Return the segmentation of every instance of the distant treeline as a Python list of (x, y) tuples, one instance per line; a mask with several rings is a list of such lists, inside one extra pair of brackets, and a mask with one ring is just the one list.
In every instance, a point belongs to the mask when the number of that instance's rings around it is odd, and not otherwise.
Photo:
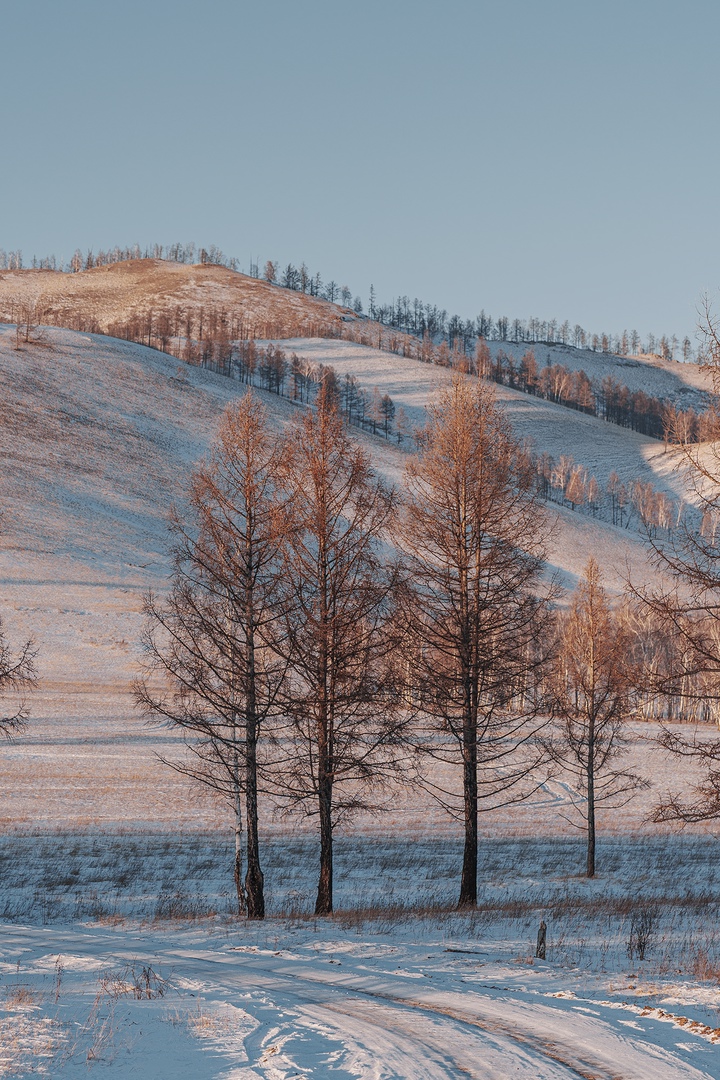
[[(263, 345), (248, 339), (225, 352), (205, 358), (203, 365), (217, 373), (263, 389), (301, 404), (313, 404), (321, 386), (337, 404), (347, 422), (360, 429), (421, 450), (423, 441), (423, 429), (411, 426), (403, 406), (398, 407), (389, 395), (374, 387), (369, 391), (361, 387), (355, 376), (339, 376), (332, 366), (308, 360), (271, 343)], [(537, 490), (544, 500), (625, 528), (638, 528), (652, 536), (660, 534), (671, 536), (680, 519), (681, 507), (664, 493), (656, 491), (651, 483), (635, 479), (626, 485), (613, 470), (605, 487), (568, 453), (556, 459), (546, 453), (537, 455), (527, 450), (537, 479)], [(703, 522), (700, 529), (704, 532), (711, 524)]]
[[(617, 334), (587, 332), (581, 325), (554, 319), (494, 317), (482, 311), (475, 319), (467, 319), (432, 304), (402, 296), (389, 303), (378, 303), (374, 288), (371, 284), (366, 315), (384, 326), (415, 336), (429, 335), (434, 340), (445, 340), (451, 348), (457, 342), (465, 353), (471, 353), (478, 338), (489, 340), (566, 345), (619, 355), (656, 354), (665, 359), (689, 362), (696, 359), (692, 344), (687, 336), (680, 341), (676, 336), (648, 334), (644, 341), (635, 329)], [(225, 255), (218, 247), (176, 243), (166, 246), (155, 244), (142, 248), (137, 244), (129, 247), (83, 252), (77, 249), (67, 264), (53, 255), (41, 258), (33, 257), (29, 266), (35, 269), (75, 272), (135, 259), (161, 259), (186, 264), (203, 263), (223, 266), (234, 271), (240, 271), (239, 259)], [(268, 260), (260, 273), (259, 261), (250, 260), (249, 275), (278, 286), (342, 304), (359, 315), (364, 314), (363, 301), (346, 285), (340, 285), (333, 280), (324, 282), (319, 272), (311, 272), (304, 262), (298, 267), (289, 262), (283, 269), (276, 261)], [(0, 249), (0, 270), (22, 269), (24, 264), (21, 250), (6, 252)]]
[(604, 419), (610, 422), (667, 442), (685, 443), (709, 440), (717, 435), (717, 418), (712, 411), (698, 413), (693, 409), (680, 410), (668, 402), (639, 390), (632, 391), (608, 374), (598, 383), (592, 381), (584, 370), (573, 371), (561, 364), (548, 363), (538, 368), (534, 352), (529, 349), (518, 362), (501, 348), (492, 356), (489, 349), (481, 344), (477, 352), (476, 367), (493, 381)]
[(84, 332), (107, 334), (158, 349), (192, 364), (199, 364), (226, 373), (242, 353), (245, 343), (258, 339), (301, 337), (339, 338), (484, 378), (601, 418), (666, 442), (683, 443), (713, 439), (718, 424), (714, 412), (697, 413), (694, 409), (681, 410), (640, 390), (634, 392), (607, 375), (598, 385), (583, 371), (573, 371), (558, 363), (539, 367), (532, 349), (527, 350), (519, 361), (500, 347), (493, 355), (485, 338), (477, 338), (473, 354), (468, 354), (459, 338), (435, 342), (428, 331), (419, 337), (360, 318), (331, 319), (320, 316), (315, 320), (291, 309), (280, 318), (249, 317), (243, 310), (173, 304), (168, 309), (137, 311), (103, 329), (95, 316), (72, 303), (44, 306), (43, 300), (8, 299), (0, 318), (27, 328), (33, 323), (48, 323)]

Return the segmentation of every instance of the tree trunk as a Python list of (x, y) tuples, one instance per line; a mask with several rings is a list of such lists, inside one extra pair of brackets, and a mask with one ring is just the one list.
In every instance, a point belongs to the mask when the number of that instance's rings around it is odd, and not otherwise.
[(595, 875), (595, 809), (594, 786), (594, 724), (591, 720), (589, 727), (588, 743), (587, 778), (587, 877), (592, 879)]
[(235, 839), (234, 878), (236, 889), (239, 915), (244, 915), (246, 911), (245, 895), (242, 877), (243, 858), (242, 851), (242, 810), (239, 784), (235, 783), (234, 797), (235, 823), (234, 833)]
[(465, 833), (461, 886), (458, 904), (459, 909), (477, 906), (478, 833), (477, 747), (474, 725), (468, 724), (464, 739), (463, 758), (464, 815)]
[(320, 782), (320, 796), (319, 800), (320, 822), (320, 871), (315, 911), (315, 915), (329, 915), (333, 909), (333, 844), (331, 811), (332, 799), (332, 780), (326, 775), (322, 775)]
[[(261, 869), (259, 851), (257, 772), (257, 745), (258, 731), (254, 631), (254, 618), (252, 589), (248, 588), (246, 598), (247, 650), (246, 671), (246, 751), (245, 790), (247, 829), (247, 874), (245, 880), (245, 887), (247, 899), (247, 911), (249, 919), (263, 919), (265, 915), (264, 892), (264, 877)], [(248, 541), (248, 558), (253, 554)]]
[(257, 787), (255, 732), (254, 731), (252, 743), (248, 742), (246, 770), (247, 855), (247, 872), (245, 880), (245, 888), (247, 899), (247, 914), (250, 919), (263, 919), (265, 915), (264, 892), (264, 876), (261, 869), (259, 851)]

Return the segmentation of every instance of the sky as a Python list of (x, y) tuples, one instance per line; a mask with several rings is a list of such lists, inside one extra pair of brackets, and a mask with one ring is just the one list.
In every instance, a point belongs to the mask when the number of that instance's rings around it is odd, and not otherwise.
[(217, 246), (247, 269), (251, 260), (302, 263), (367, 300), (371, 282), (380, 301), (407, 294), (470, 318), (484, 310), (495, 316), (568, 320), (592, 332), (693, 335), (702, 294), (718, 295), (719, 82), (716, 73), (720, 8), (715, 0), (517, 0), (272, 0), (0, 0), (3, 52), (0, 75), (3, 163), (0, 173), (0, 248), (69, 259), (73, 251), (180, 241)]

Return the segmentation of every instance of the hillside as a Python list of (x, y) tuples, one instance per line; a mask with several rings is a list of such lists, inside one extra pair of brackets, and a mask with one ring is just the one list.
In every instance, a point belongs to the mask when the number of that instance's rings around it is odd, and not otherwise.
[(163, 314), (173, 321), (188, 312), (224, 312), (241, 325), (245, 335), (263, 337), (336, 332), (344, 321), (357, 318), (353, 312), (324, 300), (281, 288), (213, 264), (189, 265), (161, 260), (142, 259), (117, 263), (72, 274), (43, 270), (21, 270), (0, 272), (0, 321), (17, 322), (22, 316), (18, 311), (21, 304), (33, 303), (41, 315), (40, 321), (71, 328), (108, 333), (113, 328), (152, 313), (154, 320)]
[[(169, 335), (167, 350), (177, 353), (186, 333), (188, 316), (193, 319), (192, 335), (198, 336), (201, 311), (206, 319), (214, 313), (224, 313), (230, 323), (246, 337), (267, 338), (359, 336), (396, 343), (395, 352), (402, 351), (406, 335), (356, 315), (354, 311), (304, 293), (283, 288), (213, 264), (190, 265), (159, 259), (136, 259), (73, 273), (26, 269), (0, 272), (0, 322), (14, 323), (23, 317), (22, 307), (33, 306), (39, 321), (72, 329), (115, 334), (134, 323), (135, 338), (145, 335), (148, 317), (156, 329), (160, 318), (167, 317)], [(571, 371), (583, 370), (597, 387), (607, 375), (627, 388), (669, 401), (681, 410), (691, 407), (699, 411), (706, 407), (710, 378), (696, 365), (663, 360), (657, 355), (619, 356), (555, 343), (490, 341), (489, 348), (494, 357), (502, 350), (517, 362), (527, 350), (533, 351), (539, 369), (548, 364), (562, 365)], [(417, 339), (408, 339), (408, 350), (418, 346)]]
[(670, 402), (680, 409), (694, 408), (699, 411), (707, 407), (711, 381), (706, 371), (696, 364), (665, 360), (654, 354), (643, 354), (636, 356), (622, 356), (559, 344), (493, 341), (488, 344), (493, 357), (501, 350), (518, 361), (528, 349), (533, 352), (539, 369), (548, 364), (559, 364), (571, 371), (584, 371), (597, 387), (608, 376), (631, 391), (640, 391)]
[[(42, 685), (33, 702), (33, 722), (27, 734), (0, 755), (1, 820), (15, 824), (123, 824), (214, 826), (222, 819), (213, 804), (195, 794), (181, 778), (163, 771), (161, 787), (155, 753), (172, 754), (175, 741), (171, 732), (146, 728), (133, 711), (130, 688), (138, 660), (142, 594), (148, 587), (163, 589), (168, 577), (165, 524), (169, 504), (180, 497), (192, 464), (206, 451), (224, 406), (243, 390), (238, 383), (134, 344), (69, 331), (49, 330), (46, 344), (15, 349), (13, 328), (0, 327), (0, 438), (6, 465), (0, 476), (0, 604), (11, 639), (30, 632), (36, 636)], [(543, 447), (592, 456), (596, 468), (641, 471), (674, 491), (680, 483), (659, 443), (552, 404), (506, 390), (501, 394), (520, 433)], [(549, 562), (571, 586), (591, 553), (603, 564), (610, 588), (619, 588), (628, 569), (638, 581), (650, 572), (639, 534), (583, 515), (550, 507), (558, 522)], [(419, 422), (430, 394), (453, 377), (450, 371), (342, 342), (296, 341), (292, 345), (309, 357), (354, 374), (368, 387), (380, 384)], [(406, 452), (388, 439), (361, 435), (379, 469), (394, 483), (401, 478)], [(274, 425), (285, 424), (299, 406), (261, 391)], [(422, 811), (438, 827), (448, 827), (439, 812)], [(416, 810), (407, 805), (408, 827)]]
[[(503, 404), (517, 437), (530, 440), (537, 453), (547, 452), (556, 458), (563, 454), (570, 454), (593, 473), (603, 485), (615, 470), (625, 483), (640, 479), (677, 498), (684, 498), (687, 493), (681, 476), (675, 471), (680, 459), (678, 450), (668, 449), (659, 441), (547, 400), (499, 385), (494, 385), (497, 400)], [(425, 406), (431, 395), (451, 381), (453, 371), (350, 342), (326, 340), (306, 340), (297, 338), (279, 343), (288, 352), (293, 352), (310, 363), (331, 365), (340, 377), (354, 376), (366, 390), (377, 387), (381, 394), (389, 394), (396, 406), (404, 408), (411, 426), (423, 425), (425, 418)], [(665, 372), (659, 368), (658, 386), (665, 382)]]

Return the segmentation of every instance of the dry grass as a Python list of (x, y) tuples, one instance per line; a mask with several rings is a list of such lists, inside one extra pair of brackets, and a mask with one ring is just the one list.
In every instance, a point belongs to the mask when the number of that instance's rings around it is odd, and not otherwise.
[(8, 271), (0, 275), (0, 321), (15, 323), (21, 316), (20, 303), (35, 300), (45, 323), (83, 331), (107, 333), (132, 318), (152, 311), (155, 318), (163, 314), (173, 317), (176, 310), (222, 310), (243, 321), (247, 336), (264, 338), (321, 335), (323, 328), (329, 337), (343, 326), (343, 313), (353, 315), (324, 300), (275, 286), (219, 266), (182, 264), (149, 259), (122, 262), (73, 274), (34, 270)]
[(26, 1009), (31, 1008), (37, 1004), (39, 996), (37, 992), (23, 985), (14, 985), (6, 987), (5, 992), (3, 1005), (6, 1010)]
[[(552, 964), (603, 972), (632, 969), (645, 978), (679, 973), (703, 983), (720, 979), (720, 868), (715, 864), (714, 851), (702, 837), (658, 836), (607, 840), (601, 849), (601, 873), (592, 883), (579, 874), (583, 844), (578, 840), (485, 839), (481, 844), (481, 900), (476, 910), (456, 911), (461, 844), (447, 839), (383, 840), (367, 837), (343, 838), (336, 845), (336, 910), (330, 921), (340, 933), (391, 937), (410, 925), (418, 935), (442, 935), (450, 942), (501, 940), (526, 943), (517, 955), (520, 963), (532, 958), (539, 920), (548, 924), (547, 961)], [(67, 834), (48, 836), (5, 836), (0, 839), (0, 919), (16, 922), (177, 925), (195, 923), (224, 929), (237, 922), (231, 844), (213, 834), (178, 835), (162, 834), (93, 835)], [(269, 940), (292, 925), (313, 932), (321, 922), (313, 915), (317, 851), (314, 839), (280, 835), (262, 847), (269, 919), (264, 928)], [(132, 973), (125, 972), (117, 985), (133, 986)]]

